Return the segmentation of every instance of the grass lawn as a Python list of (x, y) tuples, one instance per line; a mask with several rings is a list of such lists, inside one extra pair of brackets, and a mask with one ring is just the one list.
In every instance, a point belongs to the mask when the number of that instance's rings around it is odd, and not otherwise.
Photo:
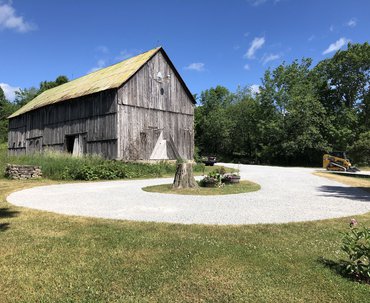
[[(213, 226), (146, 223), (86, 218), (60, 215), (51, 213), (15, 207), (5, 202), (6, 195), (17, 189), (38, 185), (56, 183), (55, 181), (12, 181), (0, 179), (0, 302), (357, 302), (368, 302), (370, 295), (370, 286), (350, 281), (334, 272), (318, 260), (322, 257), (335, 260), (343, 256), (339, 250), (342, 232), (348, 229), (349, 218), (300, 223), (273, 225)], [(370, 214), (355, 217), (362, 224), (370, 226)]]
[(144, 187), (143, 190), (149, 192), (156, 192), (169, 194), (192, 195), (226, 195), (244, 193), (256, 191), (260, 189), (260, 185), (252, 182), (243, 180), (236, 184), (226, 184), (222, 187), (212, 188), (203, 187), (182, 189), (173, 189), (171, 184), (156, 185), (152, 186)]

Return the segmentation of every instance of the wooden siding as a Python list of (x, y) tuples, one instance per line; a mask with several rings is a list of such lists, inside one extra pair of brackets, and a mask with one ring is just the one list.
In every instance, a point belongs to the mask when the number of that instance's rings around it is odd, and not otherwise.
[(8, 146), (10, 155), (17, 155), (41, 151), (45, 149), (49, 149), (59, 151), (65, 151), (65, 138), (69, 135), (86, 134), (86, 152), (89, 154), (100, 154), (108, 158), (117, 158), (117, 132), (116, 128), (117, 124), (117, 118), (116, 114), (117, 110), (116, 90), (108, 90), (102, 92), (74, 99), (57, 104), (44, 107), (38, 109), (10, 119), (9, 126)]
[[(148, 160), (161, 133), (162, 133), (165, 140), (172, 140), (180, 156), (185, 159), (193, 159), (194, 147), (194, 104), (176, 75), (174, 71), (161, 52), (158, 52), (151, 60), (147, 62), (143, 68), (123, 86), (119, 88), (117, 97), (118, 103), (118, 158), (125, 160)], [(163, 76), (162, 80), (158, 79), (158, 71)]]

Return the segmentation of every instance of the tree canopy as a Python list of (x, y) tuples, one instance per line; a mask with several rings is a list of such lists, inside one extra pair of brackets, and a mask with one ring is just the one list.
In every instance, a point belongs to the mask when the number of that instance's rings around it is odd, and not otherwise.
[(368, 147), (370, 126), (370, 47), (368, 43), (362, 44), (349, 44), (347, 49), (338, 51), (333, 57), (319, 62), (316, 66), (312, 66), (312, 60), (306, 57), (300, 61), (296, 60), (289, 64), (284, 63), (272, 70), (266, 70), (258, 93), (253, 95), (248, 88), (240, 88), (234, 93), (221, 86), (209, 89), (201, 93), (200, 102), (195, 114), (196, 120), (195, 135), (197, 148), (201, 154), (216, 154), (220, 159), (238, 161), (248, 163), (296, 165), (320, 165), (323, 153), (333, 150), (349, 150), (357, 162), (370, 163)]

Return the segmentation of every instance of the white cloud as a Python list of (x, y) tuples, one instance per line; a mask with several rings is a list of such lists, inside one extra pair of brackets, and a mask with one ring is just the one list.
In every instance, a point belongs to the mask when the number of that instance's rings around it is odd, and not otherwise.
[(248, 2), (249, 3), (253, 6), (258, 6), (265, 3), (266, 2), (268, 1), (266, 0), (247, 0)]
[(140, 53), (141, 51), (142, 50), (135, 49), (129, 50), (125, 49), (121, 51), (120, 51), (119, 55), (114, 58), (118, 61), (122, 61), (132, 57)]
[(348, 26), (352, 28), (356, 26), (357, 24), (357, 19), (353, 18), (349, 20), (346, 24)]
[(256, 84), (254, 84), (249, 87), (249, 88), (252, 94), (256, 94), (260, 92), (260, 86)]
[(119, 55), (117, 57), (116, 55), (116, 60), (121, 61), (122, 61), (134, 56), (134, 52), (130, 51), (129, 51), (125, 49), (125, 50), (120, 51)]
[(256, 7), (268, 2), (271, 1), (274, 5), (282, 1), (283, 0), (247, 0), (247, 2), (251, 5)]
[(280, 59), (281, 56), (278, 54), (271, 54), (267, 55), (264, 55), (262, 59), (263, 65), (267, 64), (267, 63), (275, 60)]
[(324, 55), (329, 53), (337, 51), (350, 42), (350, 40), (343, 37), (342, 37), (335, 42), (329, 45), (329, 47), (325, 50), (324, 50), (322, 54)]
[(201, 72), (205, 70), (205, 64), (203, 63), (192, 63), (190, 64), (183, 69), (188, 70), (192, 70), (196, 71)]
[(109, 53), (109, 50), (107, 46), (101, 45), (95, 48), (97, 49), (94, 49), (98, 52), (105, 54)]
[(249, 64), (245, 64), (243, 68), (246, 70), (250, 70), (250, 68)]
[(249, 32), (245, 32), (243, 35), (244, 37), (248, 37), (250, 33)]
[(249, 59), (255, 58), (254, 57), (254, 55), (258, 49), (259, 49), (263, 46), (265, 42), (265, 38), (263, 37), (255, 37), (251, 43), (251, 44), (247, 52), (244, 56), (245, 57)]
[(313, 41), (315, 39), (315, 35), (311, 35), (308, 39), (309, 42)]
[(15, 93), (17, 90), (18, 92), (20, 88), (18, 87), (14, 87), (8, 84), (4, 83), (0, 83), (0, 87), (3, 89), (6, 99), (10, 101), (14, 101), (15, 97)]
[(12, 29), (23, 33), (36, 29), (36, 26), (30, 23), (25, 21), (22, 16), (17, 16), (15, 9), (12, 7), (12, 3), (11, 1), (9, 2), (4, 4), (0, 3), (0, 30), (3, 29)]
[(332, 32), (334, 31), (334, 26), (332, 24), (329, 28), (329, 31)]
[(106, 65), (106, 61), (102, 59), (100, 59), (99, 61), (98, 59), (96, 66), (90, 69), (87, 73), (90, 73), (101, 69), (105, 67)]

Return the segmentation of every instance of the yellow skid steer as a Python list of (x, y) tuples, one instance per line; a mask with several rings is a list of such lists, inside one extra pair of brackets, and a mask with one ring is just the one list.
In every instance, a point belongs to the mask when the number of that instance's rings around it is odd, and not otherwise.
[(351, 165), (350, 159), (347, 158), (345, 152), (330, 152), (332, 153), (324, 154), (323, 159), (323, 168), (325, 168), (329, 171), (338, 171), (351, 172), (355, 172), (360, 171), (359, 169)]

